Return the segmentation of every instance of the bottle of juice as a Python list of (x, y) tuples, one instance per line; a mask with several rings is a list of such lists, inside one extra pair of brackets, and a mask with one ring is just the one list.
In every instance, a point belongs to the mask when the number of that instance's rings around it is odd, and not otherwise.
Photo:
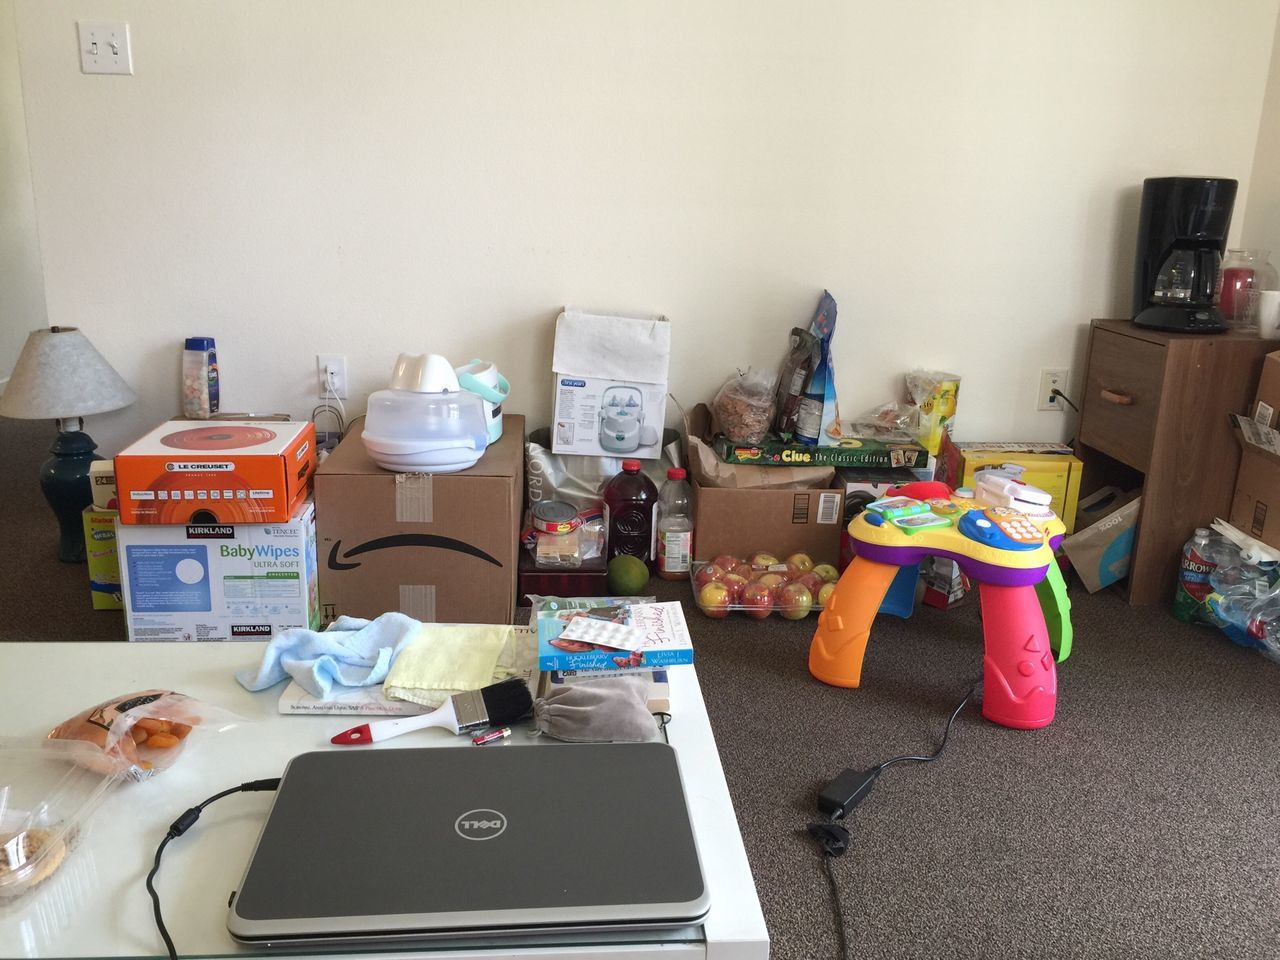
[(691, 491), (684, 468), (672, 468), (667, 471), (667, 480), (661, 489), (657, 511), (658, 521), (657, 548), (657, 572), (661, 578), (671, 580), (685, 579), (689, 574), (692, 556), (693, 526), (691, 496)]
[(658, 498), (658, 490), (652, 481), (642, 472), (640, 460), (628, 459), (623, 461), (623, 469), (605, 485), (603, 493), (605, 523), (607, 532), (607, 559), (624, 554), (638, 557), (648, 564), (653, 560), (655, 532), (654, 513)]

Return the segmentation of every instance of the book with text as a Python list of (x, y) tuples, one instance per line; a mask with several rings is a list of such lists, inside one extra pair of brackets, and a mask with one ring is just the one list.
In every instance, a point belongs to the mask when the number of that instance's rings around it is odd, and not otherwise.
[(543, 670), (588, 671), (643, 670), (692, 663), (694, 658), (691, 639), (680, 602), (630, 604), (627, 609), (626, 622), (644, 638), (636, 649), (632, 650), (561, 640), (560, 636), (571, 619), (588, 615), (591, 610), (573, 609), (541, 609), (537, 615), (539, 668)]

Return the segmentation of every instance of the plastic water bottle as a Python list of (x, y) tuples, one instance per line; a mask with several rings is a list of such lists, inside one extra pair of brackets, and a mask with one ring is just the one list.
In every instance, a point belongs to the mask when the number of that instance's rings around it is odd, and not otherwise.
[(653, 561), (656, 529), (654, 522), (654, 515), (659, 493), (655, 485), (641, 470), (641, 461), (633, 459), (623, 460), (622, 472), (613, 477), (605, 486), (603, 493), (605, 523), (608, 537), (607, 550), (608, 559), (625, 554), (638, 557), (648, 563)]
[(1209, 528), (1197, 528), (1183, 549), (1176, 591), (1172, 609), (1173, 615), (1184, 622), (1214, 622), (1208, 615), (1206, 600), (1213, 591), (1211, 577), (1224, 557), (1223, 545), (1234, 546)]
[(214, 339), (206, 337), (188, 337), (185, 342), (182, 361), (182, 395), (184, 416), (193, 419), (208, 419), (219, 410), (219, 374)]
[(662, 579), (679, 580), (688, 577), (692, 559), (693, 526), (691, 492), (684, 468), (668, 468), (667, 480), (662, 486), (658, 505), (657, 572)]

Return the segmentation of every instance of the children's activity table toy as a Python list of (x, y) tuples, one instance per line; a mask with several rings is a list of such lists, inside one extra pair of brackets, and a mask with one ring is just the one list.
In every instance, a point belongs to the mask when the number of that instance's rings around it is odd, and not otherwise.
[(856, 552), (819, 618), (809, 655), (809, 670), (820, 682), (843, 687), (859, 687), (863, 659), (873, 620), (887, 591), (903, 567), (913, 567), (928, 556), (950, 557), (979, 588), (985, 641), (982, 712), (993, 723), (1016, 729), (1038, 729), (1052, 722), (1056, 704), (1055, 650), (1060, 662), (1070, 653), (1072, 634), (1065, 584), (1053, 554), (1066, 529), (1049, 507), (1050, 495), (1007, 475), (982, 475), (975, 489), (954, 491), (939, 482), (914, 482), (871, 504), (848, 524)]

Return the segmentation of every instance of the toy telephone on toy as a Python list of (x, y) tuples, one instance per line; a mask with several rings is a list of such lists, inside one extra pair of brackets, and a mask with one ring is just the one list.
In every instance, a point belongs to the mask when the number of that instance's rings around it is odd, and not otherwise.
[(809, 671), (819, 680), (835, 686), (857, 687), (872, 620), (900, 567), (916, 565), (928, 555), (953, 558), (965, 574), (979, 585), (985, 639), (983, 715), (999, 725), (1030, 730), (1050, 724), (1056, 707), (1055, 649), (1060, 661), (1070, 653), (1072, 634), (1065, 584), (1053, 554), (1066, 529), (1049, 507), (1050, 494), (1001, 473), (989, 472), (980, 477), (976, 489), (951, 491), (944, 483), (914, 482), (871, 504), (847, 528), (857, 550), (819, 619), (809, 654)]

